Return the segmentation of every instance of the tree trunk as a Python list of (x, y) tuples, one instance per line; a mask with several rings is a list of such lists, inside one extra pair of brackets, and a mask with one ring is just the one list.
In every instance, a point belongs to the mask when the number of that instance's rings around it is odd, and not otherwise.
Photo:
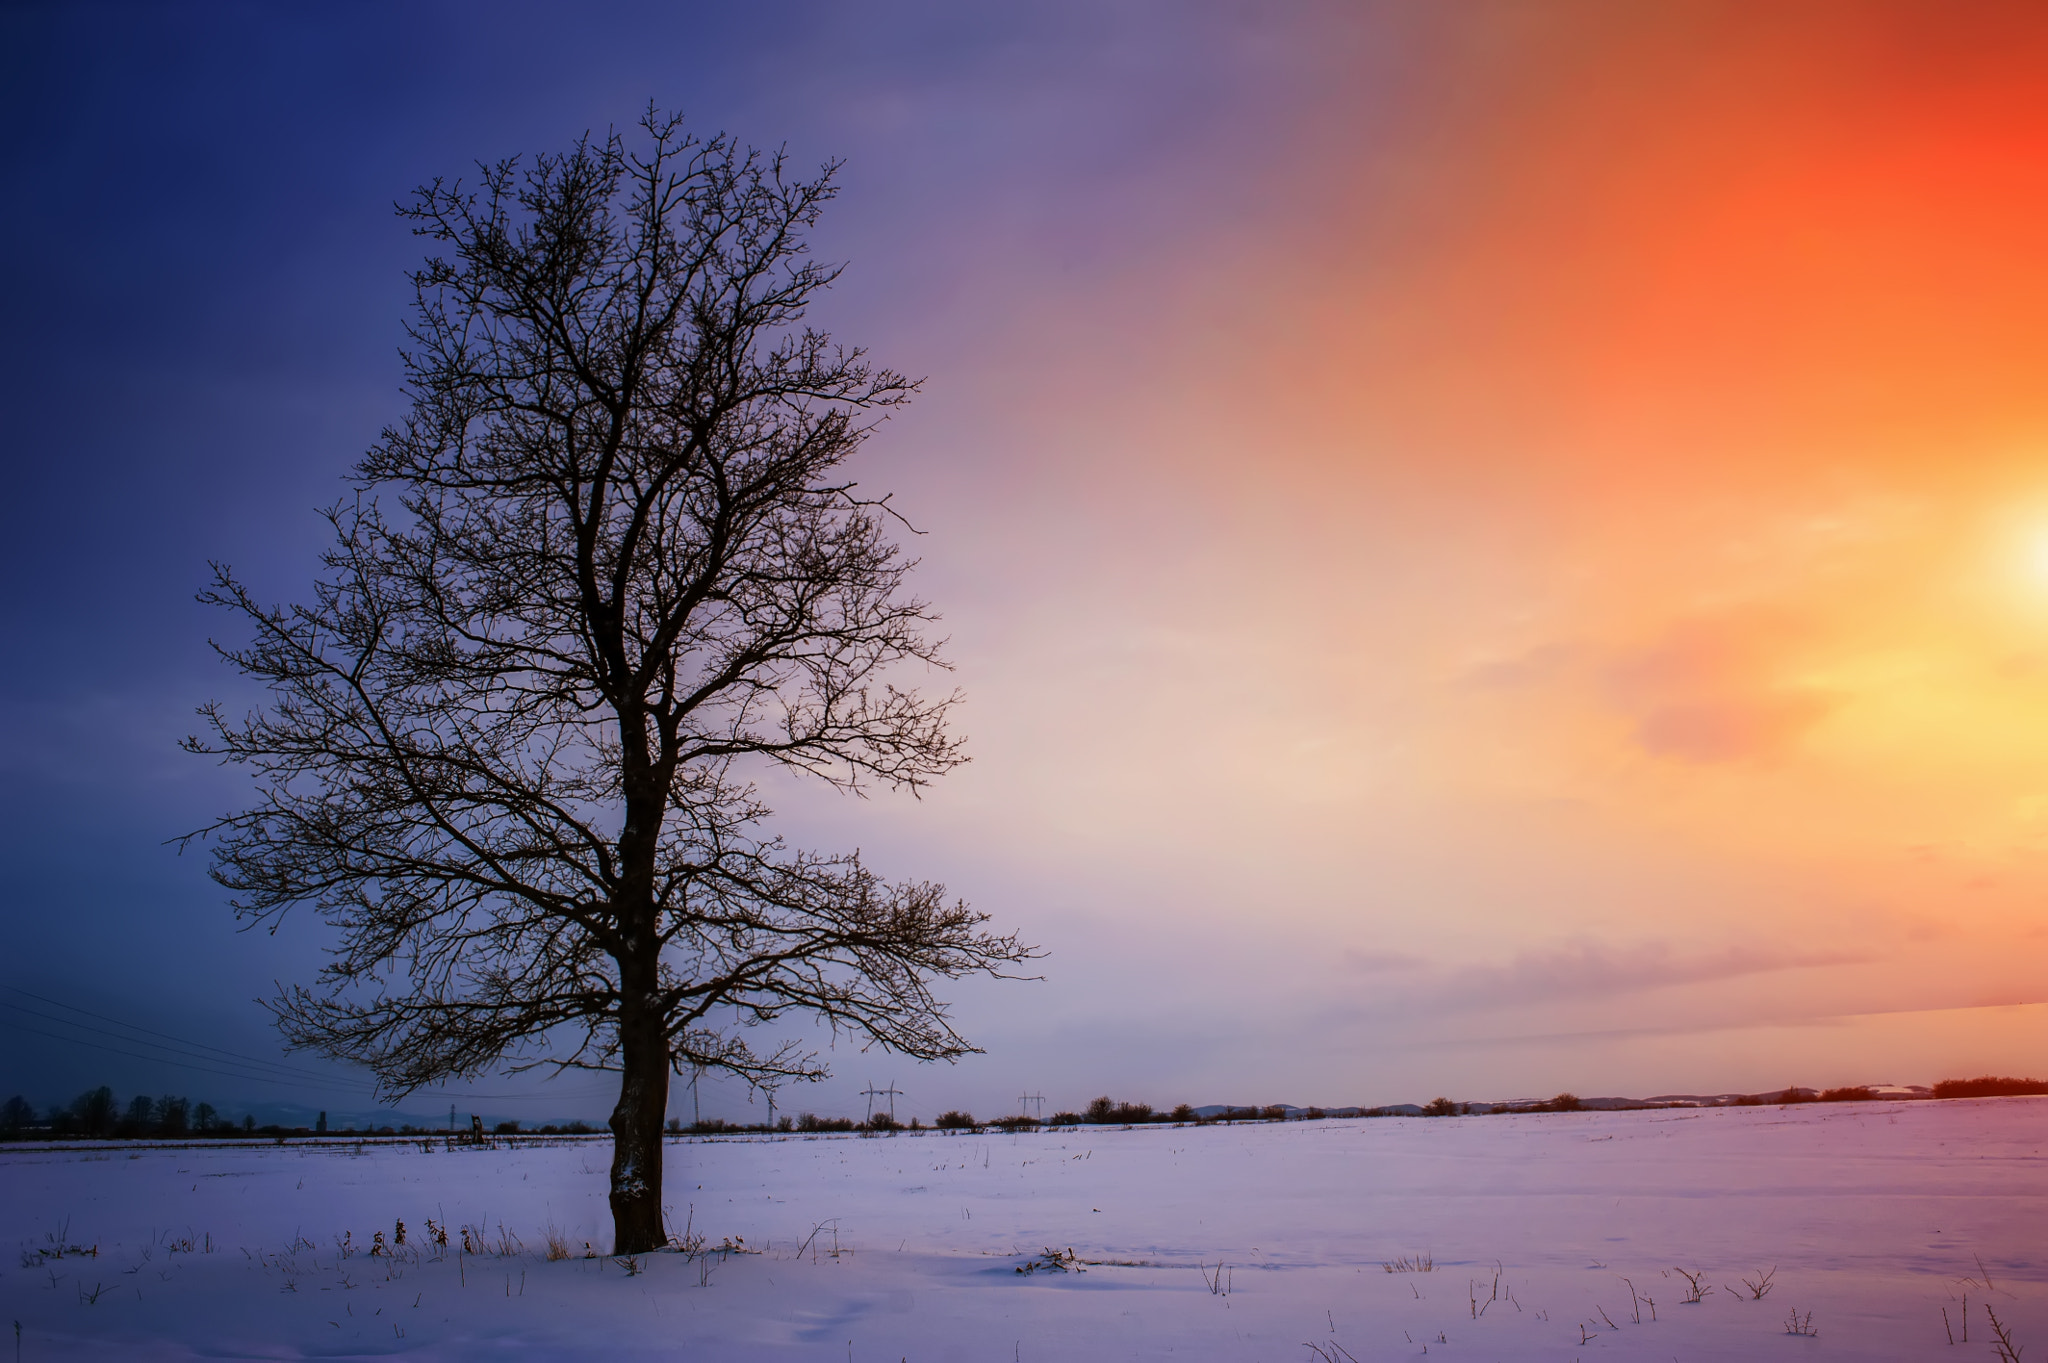
[(620, 1020), (622, 1081), (619, 1099), (609, 1123), (615, 1135), (610, 1194), (615, 1231), (614, 1254), (640, 1254), (665, 1247), (668, 1241), (661, 1205), (663, 1166), (662, 1128), (666, 1112), (670, 1059), (658, 1011), (628, 1004)]

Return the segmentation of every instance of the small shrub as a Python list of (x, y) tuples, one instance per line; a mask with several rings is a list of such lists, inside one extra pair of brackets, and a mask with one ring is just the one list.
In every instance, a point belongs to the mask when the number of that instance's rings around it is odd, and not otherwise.
[(1048, 1124), (1052, 1126), (1069, 1126), (1081, 1124), (1084, 1119), (1080, 1114), (1069, 1112), (1058, 1112), (1050, 1119)]
[(1002, 1130), (1010, 1132), (1037, 1128), (1040, 1124), (1037, 1118), (1026, 1115), (1014, 1115), (995, 1119), (991, 1124)]
[(497, 1124), (494, 1128), (494, 1133), (498, 1135), (514, 1135), (520, 1131), (520, 1124), (516, 1121), (504, 1121)]
[(851, 1118), (820, 1118), (811, 1113), (802, 1113), (797, 1117), (796, 1130), (804, 1132), (852, 1132), (856, 1125)]
[(1113, 1121), (1116, 1104), (1105, 1094), (1093, 1100), (1087, 1105), (1084, 1115), (1085, 1120), (1092, 1124), (1106, 1124)]
[(1198, 1119), (1191, 1105), (1182, 1102), (1173, 1108), (1170, 1115), (1171, 1120), (1177, 1122), (1191, 1122)]
[(1275, 1104), (1263, 1107), (1258, 1114), (1261, 1119), (1268, 1121), (1284, 1121), (1288, 1118), (1286, 1108), (1282, 1105)]
[(1576, 1095), (1569, 1092), (1563, 1092), (1542, 1106), (1543, 1110), (1554, 1112), (1574, 1112), (1582, 1110), (1582, 1102)]
[(1424, 1116), (1437, 1117), (1459, 1115), (1459, 1104), (1443, 1096), (1439, 1096), (1423, 1107)]
[(977, 1128), (978, 1124), (969, 1112), (957, 1110), (948, 1110), (940, 1115), (934, 1122), (935, 1128), (943, 1130), (972, 1130)]
[(873, 1131), (893, 1131), (901, 1129), (901, 1124), (885, 1112), (877, 1112), (870, 1117), (867, 1124), (868, 1128)]
[(1303, 1120), (1317, 1121), (1324, 1120), (1328, 1115), (1321, 1107), (1311, 1106), (1304, 1111)]
[(1819, 1101), (1826, 1102), (1869, 1101), (1874, 1100), (1877, 1096), (1868, 1086), (1846, 1086), (1824, 1090), (1819, 1095)]

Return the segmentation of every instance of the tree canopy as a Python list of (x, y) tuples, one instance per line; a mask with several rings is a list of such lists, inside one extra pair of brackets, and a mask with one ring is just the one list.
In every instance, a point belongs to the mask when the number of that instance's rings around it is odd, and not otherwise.
[(660, 1133), (671, 1072), (693, 1066), (768, 1085), (823, 1076), (822, 1058), (803, 1045), (750, 1046), (748, 1029), (795, 1012), (823, 1020), (837, 1035), (931, 1061), (969, 1053), (932, 984), (978, 971), (1003, 976), (1036, 953), (933, 882), (883, 880), (853, 854), (795, 850), (774, 834), (750, 773), (774, 765), (848, 789), (919, 789), (965, 759), (947, 724), (956, 693), (923, 694), (913, 674), (944, 668), (929, 605), (910, 593), (889, 499), (865, 495), (843, 465), (917, 384), (807, 325), (806, 309), (839, 272), (810, 258), (805, 237), (834, 193), (834, 164), (808, 179), (723, 135), (701, 140), (650, 108), (637, 139), (584, 137), (566, 152), (481, 166), (477, 185), (435, 180), (399, 210), (436, 252), (416, 273), (404, 366), (410, 409), (356, 464), (353, 496), (326, 512), (333, 537), (309, 601), (266, 605), (224, 566), (202, 599), (235, 613), (250, 637), (219, 652), (271, 698), (247, 716), (205, 706), (206, 731), (186, 746), (250, 769), (256, 798), (195, 835), (214, 840), (213, 876), (255, 922), (308, 906), (338, 932), (321, 978), (286, 990), (273, 1005), (291, 1042), (368, 1065), (389, 1095), (505, 1065), (620, 1070), (612, 1192), (619, 1253), (660, 1245)]

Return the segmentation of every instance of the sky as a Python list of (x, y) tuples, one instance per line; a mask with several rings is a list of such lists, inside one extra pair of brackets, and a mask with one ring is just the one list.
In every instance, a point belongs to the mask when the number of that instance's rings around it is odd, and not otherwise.
[[(855, 798), (762, 776), (793, 843), (861, 852), (884, 875), (938, 879), (1047, 951), (1040, 981), (956, 985), (957, 1021), (986, 1053), (946, 1068), (840, 1048), (830, 1082), (777, 1097), (783, 1111), (859, 1112), (867, 1085), (901, 1087), (900, 1116), (1088, 1101), (1350, 1103), (1745, 1090), (2048, 1071), (2048, 131), (2048, 12), (2033, 4), (1159, 3), (359, 6), (336, 10), (19, 4), (0, 9), (4, 169), (0, 603), (0, 1088), (49, 1103), (95, 1083), (242, 1104), (368, 1108), (363, 1077), (312, 1056), (283, 1057), (255, 999), (318, 968), (325, 928), (240, 931), (199, 856), (168, 841), (237, 805), (241, 778), (176, 751), (203, 700), (253, 701), (207, 646), (233, 628), (191, 600), (219, 559), (277, 600), (303, 595), (348, 466), (404, 408), (397, 356), (415, 242), (390, 208), (420, 182), (632, 122), (649, 100), (808, 165), (842, 158), (841, 192), (812, 243), (848, 268), (816, 319), (926, 387), (862, 452), (856, 474), (919, 525), (917, 589), (943, 612), (972, 762), (922, 797)], [(408, 1099), (538, 1117), (606, 1113), (604, 1078), (520, 1074)], [(705, 1081), (702, 1113), (759, 1119), (754, 1094)], [(187, 1047), (178, 1070), (142, 1034)]]

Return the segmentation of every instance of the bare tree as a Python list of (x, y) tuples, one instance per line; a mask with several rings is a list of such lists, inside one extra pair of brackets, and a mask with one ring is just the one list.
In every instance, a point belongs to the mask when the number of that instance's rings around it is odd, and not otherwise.
[(309, 605), (265, 606), (223, 567), (202, 599), (238, 613), (254, 638), (222, 655), (272, 693), (267, 707), (239, 719), (205, 706), (210, 732), (185, 746), (253, 769), (256, 801), (192, 836), (216, 839), (212, 875), (258, 923), (310, 905), (340, 932), (318, 983), (286, 989), (272, 1005), (291, 1043), (369, 1065), (389, 1096), (507, 1065), (620, 1071), (610, 1197), (619, 1254), (663, 1245), (661, 1134), (670, 1074), (692, 1066), (764, 1085), (825, 1075), (819, 1055), (795, 1043), (750, 1049), (745, 1029), (794, 1013), (824, 1020), (834, 1035), (932, 1060), (970, 1053), (931, 984), (977, 972), (1001, 976), (1036, 953), (929, 882), (885, 883), (853, 856), (795, 851), (768, 831), (744, 764), (765, 761), (846, 788), (918, 788), (964, 760), (945, 723), (956, 695), (927, 697), (892, 680), (905, 667), (943, 667), (927, 604), (909, 595), (886, 501), (862, 496), (841, 465), (915, 384), (804, 325), (807, 306), (838, 273), (809, 259), (804, 237), (833, 193), (833, 164), (809, 181), (723, 136), (701, 141), (650, 108), (640, 143), (584, 137), (566, 153), (484, 166), (476, 189), (436, 180), (399, 211), (441, 252), (417, 272), (405, 367), (412, 411), (358, 462), (354, 499), (327, 512), (335, 536)]

